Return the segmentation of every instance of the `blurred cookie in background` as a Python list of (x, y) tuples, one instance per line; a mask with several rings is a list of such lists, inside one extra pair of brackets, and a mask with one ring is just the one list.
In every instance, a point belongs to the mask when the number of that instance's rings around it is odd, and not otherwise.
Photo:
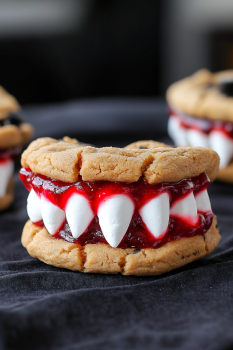
[(233, 183), (233, 87), (233, 70), (224, 71), (215, 73), (203, 69), (192, 75), (171, 85), (167, 91), (167, 99), (169, 106), (170, 117), (168, 124), (168, 131), (169, 135), (177, 146), (191, 146), (210, 147), (218, 153), (220, 157), (220, 170), (217, 178), (220, 180)]
[(14, 164), (14, 160), (20, 155), (23, 145), (29, 141), (33, 133), (33, 127), (29, 124), (23, 121), (21, 117), (21, 112), (20, 107), (16, 99), (0, 86), (0, 210), (4, 210), (12, 203), (14, 196), (13, 182)]

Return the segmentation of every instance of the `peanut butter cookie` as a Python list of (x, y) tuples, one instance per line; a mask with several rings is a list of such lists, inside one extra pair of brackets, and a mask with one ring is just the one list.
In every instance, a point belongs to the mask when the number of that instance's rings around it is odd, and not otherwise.
[(141, 141), (122, 149), (109, 147), (97, 148), (81, 145), (66, 138), (66, 142), (48, 138), (35, 140), (22, 155), (22, 168), (19, 176), (29, 192), (27, 210), (30, 220), (25, 226), (22, 237), (22, 242), (30, 254), (49, 264), (77, 271), (103, 273), (121, 273), (125, 275), (154, 275), (167, 272), (200, 258), (211, 252), (220, 240), (216, 218), (213, 214), (207, 191), (210, 183), (218, 174), (219, 156), (211, 149), (188, 147), (173, 148), (153, 141)]

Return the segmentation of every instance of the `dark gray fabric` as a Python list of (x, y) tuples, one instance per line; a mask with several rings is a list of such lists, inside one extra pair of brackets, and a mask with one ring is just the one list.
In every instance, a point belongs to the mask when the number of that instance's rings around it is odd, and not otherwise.
[[(176, 271), (159, 277), (126, 277), (118, 275), (99, 275), (78, 273), (49, 266), (29, 256), (26, 250), (21, 246), (20, 239), (23, 226), (27, 219), (26, 206), (27, 192), (16, 176), (16, 198), (11, 208), (0, 215), (0, 349), (50, 350), (97, 349), (105, 350), (112, 349), (126, 350), (131, 349), (190, 349), (231, 349), (233, 345), (233, 223), (233, 186), (216, 182), (211, 187), (209, 192), (214, 212), (218, 215), (218, 220), (222, 238), (221, 243), (211, 255)], [(130, 126), (133, 116), (141, 119), (142, 134), (146, 133), (147, 123), (157, 137), (166, 138), (166, 121), (165, 104), (160, 101), (119, 101), (75, 103), (45, 108), (27, 108), (25, 115), (37, 126), (36, 136), (48, 135), (61, 137), (62, 132), (83, 135), (80, 131), (80, 122), (83, 126), (88, 119), (91, 124), (93, 117), (97, 133), (103, 134), (97, 125), (111, 118), (114, 122), (119, 121), (118, 127), (120, 131), (126, 128), (129, 132), (134, 133)], [(89, 123), (83, 127), (83, 132), (88, 135)], [(119, 145), (127, 144), (127, 140), (119, 140)], [(56, 119), (55, 127), (50, 122)], [(137, 119), (133, 124), (140, 123)], [(84, 114), (87, 119), (81, 119)]]

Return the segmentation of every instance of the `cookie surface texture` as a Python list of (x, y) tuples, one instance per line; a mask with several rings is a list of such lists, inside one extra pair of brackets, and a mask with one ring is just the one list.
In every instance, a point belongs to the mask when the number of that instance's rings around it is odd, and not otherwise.
[(175, 110), (181, 111), (186, 114), (191, 116), (213, 120), (218, 120), (228, 122), (233, 122), (233, 97), (230, 97), (220, 92), (219, 84), (223, 81), (232, 80), (233, 82), (233, 70), (218, 72), (220, 73), (212, 73), (207, 70), (200, 70), (195, 74), (172, 84), (167, 91), (167, 100), (170, 106)]
[(150, 185), (161, 182), (175, 182), (185, 178), (195, 177), (204, 172), (207, 174), (211, 181), (215, 179), (217, 175), (219, 164), (219, 158), (216, 152), (211, 149), (196, 147), (182, 147), (174, 148), (165, 145), (161, 147), (145, 149), (123, 149), (110, 147), (98, 148), (65, 142), (58, 142), (57, 140), (49, 138), (41, 138), (31, 143), (27, 149), (22, 155), (21, 163), (24, 168), (30, 168), (34, 173), (38, 173), (59, 180), (71, 183), (77, 181), (80, 174), (84, 181), (97, 181), (101, 180), (112, 181), (126, 182), (130, 183), (138, 181), (142, 175)]
[(180, 267), (199, 259), (211, 253), (218, 244), (220, 240), (220, 236), (217, 227), (217, 221), (215, 216), (212, 225), (208, 232), (203, 236), (197, 236), (189, 238), (184, 238), (169, 242), (160, 248), (154, 249), (127, 249), (113, 248), (104, 244), (88, 244), (84, 246), (64, 241), (64, 240), (51, 237), (46, 229), (41, 227), (36, 226), (29, 220), (25, 225), (22, 236), (22, 243), (31, 256), (39, 259), (47, 264), (62, 268), (89, 273), (94, 273), (113, 274), (120, 273), (124, 275), (159, 275)]

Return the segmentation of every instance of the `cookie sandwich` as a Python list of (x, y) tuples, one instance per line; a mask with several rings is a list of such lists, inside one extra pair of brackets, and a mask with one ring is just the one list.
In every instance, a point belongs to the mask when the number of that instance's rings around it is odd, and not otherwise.
[(212, 211), (207, 191), (210, 183), (217, 175), (220, 157), (211, 149), (189, 147), (172, 148), (156, 142), (156, 148), (150, 148), (145, 143), (136, 147), (132, 145), (124, 149), (108, 147), (98, 148), (65, 142), (60, 142), (51, 138), (43, 138), (32, 142), (22, 155), (20, 177), (29, 192), (27, 210), (30, 220), (26, 223), (22, 235), (22, 243), (30, 255), (48, 264), (77, 271), (93, 273), (121, 273), (125, 275), (155, 275), (164, 273), (187, 264), (208, 254), (216, 247), (220, 239), (217, 226), (217, 221)]
[(29, 124), (24, 122), (20, 117), (20, 107), (18, 103), (14, 97), (8, 93), (0, 86), (0, 210), (6, 209), (10, 205), (13, 200), (14, 195), (13, 190), (13, 181), (14, 163), (14, 159), (21, 153), (21, 149), (22, 145), (28, 142), (31, 137), (33, 132), (33, 127)]
[(210, 147), (216, 151), (220, 157), (220, 170), (218, 175), (218, 179), (229, 182), (233, 182), (233, 70), (219, 72), (214, 74), (206, 70), (201, 70), (193, 75), (173, 84), (168, 88), (167, 95), (167, 99), (170, 111), (170, 116), (168, 126), (168, 133), (177, 146), (191, 146)]

